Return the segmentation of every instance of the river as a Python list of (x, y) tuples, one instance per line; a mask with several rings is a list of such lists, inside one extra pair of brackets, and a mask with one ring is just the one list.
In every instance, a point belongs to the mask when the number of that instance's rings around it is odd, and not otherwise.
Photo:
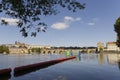
[[(77, 57), (76, 59), (70, 60), (60, 63), (50, 66), (44, 68), (29, 72), (29, 73), (24, 74), (16, 76), (15, 77), (13, 70), (10, 77), (6, 78), (6, 80), (120, 80), (120, 54), (110, 54), (106, 53), (108, 54), (82, 54), (78, 56), (76, 53)], [(37, 63), (45, 61), (53, 60), (55, 59), (67, 57), (63, 54), (49, 54), (41, 55), (43, 54), (37, 55), (38, 54), (34, 55), (27, 54), (23, 55), (4, 55), (0, 54), (0, 69), (8, 68), (12, 68), (12, 70), (16, 67), (25, 65)], [(2, 80), (1, 78), (0, 80)]]

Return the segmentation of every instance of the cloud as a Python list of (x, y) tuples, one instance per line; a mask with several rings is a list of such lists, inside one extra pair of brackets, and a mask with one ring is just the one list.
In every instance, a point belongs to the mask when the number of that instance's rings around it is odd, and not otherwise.
[(6, 22), (10, 25), (16, 25), (18, 24), (15, 22), (19, 22), (19, 19), (7, 18), (2, 17), (0, 21), (2, 20), (6, 20), (4, 21)]
[(64, 19), (64, 21), (74, 21), (74, 18), (73, 18), (69, 16), (65, 16)]
[(99, 20), (99, 18), (95, 18), (91, 19), (92, 20), (88, 23), (86, 23), (90, 26), (92, 26), (96, 25), (96, 24)]
[(64, 21), (62, 22), (58, 22), (51, 25), (53, 26), (50, 26), (54, 29), (61, 30), (68, 28), (70, 25), (70, 23), (78, 21), (82, 20), (81, 19), (80, 17), (74, 18), (69, 16), (65, 16), (64, 19)]
[(69, 16), (65, 16), (64, 19), (65, 22), (71, 22), (80, 21), (82, 19), (80, 17), (74, 18)]
[(59, 22), (54, 24), (51, 26), (54, 30), (55, 29), (60, 30), (65, 29), (69, 27), (70, 26), (63, 22)]
[(90, 22), (90, 23), (87, 24), (91, 26), (95, 25), (95, 23), (94, 22)]
[(77, 21), (80, 21), (82, 19), (78, 17), (79, 18), (74, 19)]

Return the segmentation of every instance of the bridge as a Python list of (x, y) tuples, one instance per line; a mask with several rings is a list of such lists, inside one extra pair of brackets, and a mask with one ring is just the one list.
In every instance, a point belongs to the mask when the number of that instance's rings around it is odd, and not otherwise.
[[(63, 54), (66, 53), (67, 50), (72, 51), (74, 53), (78, 53), (80, 51), (82, 53), (95, 53), (96, 49), (55, 49), (49, 48), (51, 49), (41, 49), (40, 53), (45, 54), (57, 54), (55, 53), (59, 54)], [(34, 53), (30, 50), (29, 52), (29, 49), (25, 48), (9, 48), (11, 54), (12, 53), (20, 54), (29, 53)]]
[(72, 51), (74, 53), (78, 53), (79, 51), (82, 52), (91, 53), (95, 53), (96, 49), (42, 49), (40, 53), (47, 54), (53, 54), (57, 53), (58, 54), (62, 54), (66, 53), (67, 50)]

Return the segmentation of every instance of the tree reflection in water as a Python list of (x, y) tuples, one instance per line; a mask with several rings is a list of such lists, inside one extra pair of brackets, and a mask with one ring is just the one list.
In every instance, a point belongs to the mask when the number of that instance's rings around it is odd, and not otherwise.
[(118, 63), (118, 67), (120, 70), (120, 60)]

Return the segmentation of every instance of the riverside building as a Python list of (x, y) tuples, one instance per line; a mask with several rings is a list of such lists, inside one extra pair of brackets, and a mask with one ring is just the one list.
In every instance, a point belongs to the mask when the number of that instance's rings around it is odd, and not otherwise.
[(117, 46), (116, 42), (107, 42), (106, 45), (107, 51), (120, 51), (119, 47)]

